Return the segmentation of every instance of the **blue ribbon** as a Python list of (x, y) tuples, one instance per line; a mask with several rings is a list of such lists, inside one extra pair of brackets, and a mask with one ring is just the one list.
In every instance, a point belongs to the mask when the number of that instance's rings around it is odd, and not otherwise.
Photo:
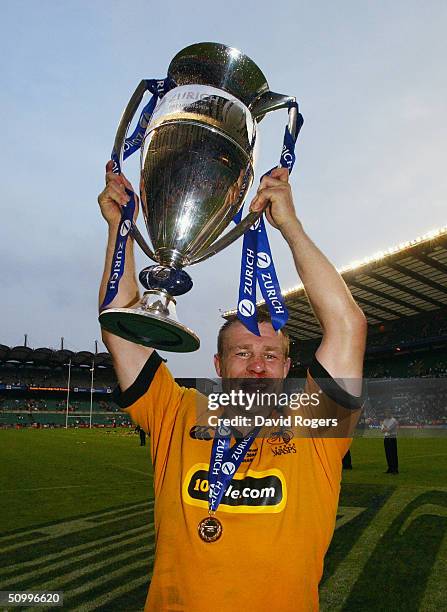
[[(133, 191), (126, 188), (126, 192), (130, 199), (128, 203), (122, 207), (121, 217), (118, 229), (112, 260), (110, 276), (107, 285), (105, 298), (99, 310), (103, 310), (117, 295), (120, 281), (125, 267), (125, 255), (127, 240), (132, 226), (136, 205), (136, 199)], [(143, 141), (146, 129), (159, 98), (176, 85), (169, 77), (161, 80), (152, 79), (146, 81), (146, 89), (153, 94), (149, 101), (142, 110), (137, 124), (131, 136), (125, 139), (123, 150), (123, 161), (139, 150)], [(111, 156), (113, 163), (112, 173), (121, 174), (120, 156), (121, 152), (114, 149)]]
[[(279, 284), (271, 252), (263, 215), (254, 224), (244, 235), (241, 260), (241, 268), (237, 317), (255, 335), (260, 335), (257, 319), (256, 306), (256, 285), (258, 282), (263, 297), (269, 309), (273, 328), (277, 331), (286, 324), (289, 316)], [(286, 125), (279, 166), (287, 168), (291, 174), (295, 161), (295, 145), (296, 141)], [(297, 131), (296, 138), (303, 123), (303, 117), (298, 112)], [(236, 223), (240, 222), (242, 214), (242, 208), (233, 219)], [(290, 105), (289, 110), (293, 108), (299, 109), (295, 101)], [(270, 175), (274, 167), (262, 176)]]
[(257, 427), (245, 437), (230, 448), (231, 430), (223, 435), (220, 434), (218, 429), (215, 435), (211, 452), (208, 481), (209, 481), (208, 503), (210, 512), (216, 511), (229, 484), (245, 457), (251, 445), (258, 434), (261, 428)]

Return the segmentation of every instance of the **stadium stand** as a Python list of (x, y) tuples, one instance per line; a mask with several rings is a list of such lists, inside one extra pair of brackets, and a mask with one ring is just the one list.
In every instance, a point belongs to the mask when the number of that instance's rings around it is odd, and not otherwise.
[[(106, 353), (93, 353), (86, 351), (76, 352), (46, 348), (33, 349), (27, 346), (8, 347), (0, 344), (0, 427), (65, 427), (67, 422), (69, 427), (89, 427), (91, 410), (93, 427), (133, 427), (131, 421), (112, 400), (112, 392), (117, 383), (110, 355)], [(180, 384), (188, 387), (195, 386), (195, 379), (178, 379)], [(68, 393), (68, 378), (70, 368), (70, 384)], [(93, 369), (93, 389), (92, 386), (92, 367)]]
[[(92, 412), (92, 425), (98, 427), (130, 427), (131, 423), (127, 416), (121, 412), (111, 398), (111, 394), (116, 382), (109, 353), (94, 354), (86, 351), (76, 353), (66, 350), (57, 351), (49, 348), (41, 348), (33, 349), (27, 346), (8, 347), (0, 344), (0, 427), (65, 427), (67, 420), (69, 427), (86, 427), (90, 425), (90, 408)], [(68, 394), (68, 375), (70, 369), (70, 391)], [(93, 388), (92, 385), (92, 367), (93, 369)], [(69, 419), (67, 419), (67, 402)]]

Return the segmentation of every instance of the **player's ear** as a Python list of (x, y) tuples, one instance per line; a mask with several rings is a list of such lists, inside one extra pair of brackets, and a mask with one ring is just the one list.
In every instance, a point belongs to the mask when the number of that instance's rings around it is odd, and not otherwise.
[(215, 354), (214, 357), (214, 364), (217, 375), (220, 377), (222, 376), (221, 371), (221, 360), (219, 354)]

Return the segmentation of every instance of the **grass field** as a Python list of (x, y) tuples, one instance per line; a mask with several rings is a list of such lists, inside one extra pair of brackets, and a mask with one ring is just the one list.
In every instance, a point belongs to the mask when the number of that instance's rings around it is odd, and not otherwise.
[[(138, 436), (119, 430), (2, 430), (0, 434), (0, 489), (2, 493), (0, 516), (0, 590), (64, 590), (64, 610), (138, 611), (143, 609), (153, 558), (153, 494), (151, 488), (151, 470), (148, 447), (140, 448)], [(354, 439), (352, 452), (354, 470), (344, 473), (336, 532), (326, 559), (324, 576), (320, 587), (321, 609), (325, 611), (447, 611), (447, 437), (427, 437), (426, 433), (399, 440), (400, 475), (386, 475), (383, 442), (379, 437)]]

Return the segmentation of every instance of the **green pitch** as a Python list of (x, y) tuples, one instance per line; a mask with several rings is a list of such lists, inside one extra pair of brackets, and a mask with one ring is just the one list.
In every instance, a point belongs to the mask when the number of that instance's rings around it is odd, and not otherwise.
[[(2, 430), (0, 434), (0, 487), (2, 503), (0, 513), (0, 590), (64, 590), (64, 610), (138, 611), (143, 608), (153, 560), (153, 501), (149, 447), (139, 447), (139, 436), (119, 430)], [(396, 476), (382, 474), (386, 468), (382, 440), (378, 438), (359, 438), (354, 441), (352, 451), (354, 469), (344, 475), (336, 532), (326, 558), (324, 577), (320, 587), (321, 609), (325, 611), (434, 611), (447, 610), (447, 441), (445, 437), (432, 437), (416, 432), (415, 436), (399, 440), (400, 475)]]

